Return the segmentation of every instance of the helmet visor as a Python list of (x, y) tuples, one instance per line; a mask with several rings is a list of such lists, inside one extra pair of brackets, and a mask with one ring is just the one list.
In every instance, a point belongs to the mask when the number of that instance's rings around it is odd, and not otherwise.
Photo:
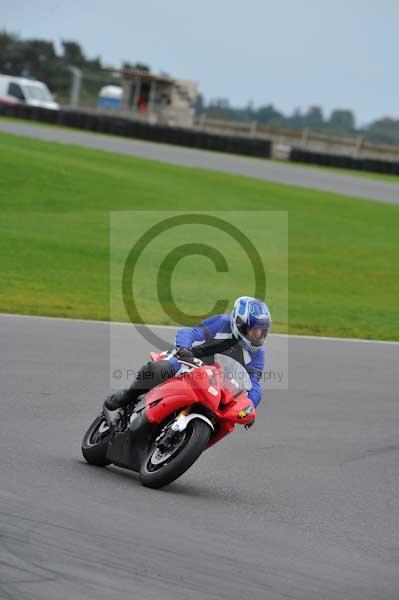
[(262, 319), (257, 320), (252, 327), (248, 327), (242, 319), (238, 316), (237, 323), (238, 329), (240, 332), (253, 347), (259, 347), (263, 345), (267, 336), (269, 328), (269, 323), (266, 327), (265, 321)]
[(262, 327), (255, 325), (255, 326), (247, 328), (245, 335), (246, 339), (250, 342), (251, 345), (255, 347), (259, 347), (263, 345), (267, 336), (269, 327)]

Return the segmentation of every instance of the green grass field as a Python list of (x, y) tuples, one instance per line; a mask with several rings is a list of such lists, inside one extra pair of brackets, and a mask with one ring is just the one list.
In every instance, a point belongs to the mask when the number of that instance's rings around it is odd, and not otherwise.
[[(278, 255), (271, 255), (269, 298), (274, 318), (274, 330), (308, 334), (385, 339), (399, 339), (399, 313), (397, 307), (399, 292), (399, 207), (235, 176), (179, 167), (108, 153), (37, 141), (0, 133), (0, 311), (7, 312), (101, 319), (109, 318), (109, 212), (132, 210), (172, 210), (179, 211), (208, 210), (288, 211), (289, 226), (288, 233), (288, 322), (284, 277), (279, 275), (284, 260)], [(176, 296), (182, 309), (190, 313), (211, 308), (204, 298), (204, 281), (193, 273), (193, 265), (186, 257), (176, 270)], [(144, 299), (144, 317), (150, 322), (171, 322), (162, 312), (144, 279), (139, 290)], [(245, 226), (253, 229), (254, 240), (271, 235), (266, 224), (246, 218)], [(245, 293), (245, 282), (239, 280), (229, 288), (229, 295)], [(151, 274), (154, 268), (150, 255), (147, 259)]]

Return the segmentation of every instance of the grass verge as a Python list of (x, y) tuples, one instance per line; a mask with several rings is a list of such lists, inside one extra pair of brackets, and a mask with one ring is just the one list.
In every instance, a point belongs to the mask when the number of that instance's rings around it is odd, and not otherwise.
[[(289, 270), (288, 285), (289, 297), (288, 322), (278, 276), (278, 256), (272, 269), (275, 275), (269, 298), (274, 314), (275, 330), (294, 333), (399, 340), (399, 317), (397, 307), (399, 292), (399, 207), (240, 177), (169, 165), (125, 156), (0, 134), (0, 311), (6, 312), (100, 319), (109, 319), (108, 264), (109, 211), (136, 210), (260, 210), (287, 211), (289, 216), (288, 257)], [(200, 305), (199, 291), (208, 284), (193, 276), (192, 265), (182, 265), (180, 282), (182, 298), (188, 313)], [(172, 323), (161, 311), (156, 300), (147, 293), (145, 315), (149, 322)], [(253, 219), (253, 238), (268, 234), (268, 225)], [(230, 293), (243, 293), (242, 280)]]

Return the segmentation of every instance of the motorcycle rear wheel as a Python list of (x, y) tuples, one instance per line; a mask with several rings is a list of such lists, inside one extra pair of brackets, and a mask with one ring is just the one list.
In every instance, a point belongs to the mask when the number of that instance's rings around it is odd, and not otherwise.
[[(103, 415), (99, 415), (91, 424), (83, 437), (81, 450), (84, 458), (89, 464), (103, 467), (112, 463), (106, 459), (106, 455), (108, 447), (108, 444), (111, 438), (111, 431), (106, 429), (106, 424)], [(102, 427), (105, 431), (101, 431)]]
[(189, 469), (207, 447), (211, 433), (210, 427), (203, 421), (199, 419), (195, 419), (190, 422), (184, 432), (185, 436), (183, 442), (178, 443), (176, 449), (169, 454), (165, 453), (165, 458), (162, 462), (162, 455), (157, 446), (154, 445), (143, 462), (140, 472), (140, 479), (143, 485), (151, 488), (158, 489), (167, 485), (174, 481)]

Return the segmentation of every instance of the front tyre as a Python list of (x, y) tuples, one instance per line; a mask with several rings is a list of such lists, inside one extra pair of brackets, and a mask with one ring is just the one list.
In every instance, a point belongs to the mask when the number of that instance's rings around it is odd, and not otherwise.
[(158, 447), (154, 445), (145, 459), (141, 467), (140, 474), (140, 480), (144, 486), (156, 489), (166, 486), (175, 480), (188, 470), (206, 448), (210, 439), (211, 431), (210, 427), (203, 421), (199, 419), (193, 419), (187, 426), (181, 438), (177, 440), (175, 446), (171, 448), (168, 452), (162, 452)]
[(83, 437), (82, 446), (81, 448), (83, 456), (89, 464), (103, 467), (112, 463), (106, 459), (108, 444), (111, 438), (111, 432), (104, 419), (103, 415), (99, 415), (92, 423)]

